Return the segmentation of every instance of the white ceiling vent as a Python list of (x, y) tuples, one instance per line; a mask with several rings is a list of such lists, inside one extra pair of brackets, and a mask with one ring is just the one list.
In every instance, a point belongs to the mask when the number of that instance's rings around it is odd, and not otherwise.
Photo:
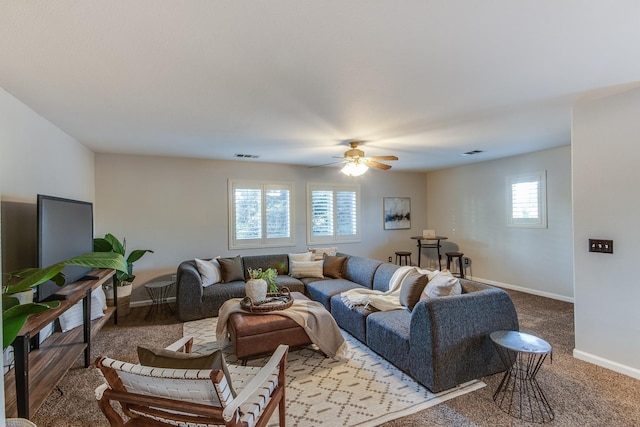
[(255, 159), (259, 158), (261, 156), (257, 155), (249, 154), (235, 153), (234, 156), (236, 158)]
[(461, 156), (469, 156), (478, 154), (484, 152), (481, 150), (473, 150), (461, 154)]

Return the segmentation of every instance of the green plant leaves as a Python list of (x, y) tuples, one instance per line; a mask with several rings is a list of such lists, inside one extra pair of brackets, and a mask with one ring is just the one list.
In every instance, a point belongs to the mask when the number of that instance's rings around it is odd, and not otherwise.
[(5, 307), (5, 300), (9, 306), (12, 303), (7, 300), (18, 300), (3, 293), (3, 349), (6, 349), (14, 340), (22, 327), (25, 323), (28, 316), (48, 310), (50, 308), (55, 308), (59, 306), (60, 302), (56, 301), (41, 303), (17, 304), (10, 307)]
[(130, 253), (126, 260), (128, 264), (132, 264), (140, 259), (145, 253), (150, 252), (148, 253), (153, 253), (153, 250), (135, 250)]

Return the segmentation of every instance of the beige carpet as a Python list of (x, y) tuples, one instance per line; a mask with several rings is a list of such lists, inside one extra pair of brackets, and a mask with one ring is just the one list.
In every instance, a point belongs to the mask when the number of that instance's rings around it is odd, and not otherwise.
[[(553, 363), (546, 362), (539, 373), (538, 378), (556, 414), (555, 420), (546, 425), (588, 427), (605, 426), (640, 427), (640, 381), (573, 358), (572, 353), (574, 347), (573, 304), (513, 291), (509, 291), (515, 302), (522, 330), (542, 337), (552, 345), (554, 350)], [(497, 408), (491, 397), (500, 381), (501, 373), (481, 379), (488, 386), (406, 417), (384, 423), (383, 427), (452, 426), (525, 426), (532, 425), (514, 419)], [(94, 400), (93, 390), (101, 383), (94, 368), (84, 369), (79, 358), (74, 369), (67, 374), (32, 420), (40, 427), (109, 426)], [(135, 348), (138, 343), (162, 348), (182, 337), (182, 325), (167, 312), (149, 322), (145, 321), (146, 307), (132, 309), (130, 315), (117, 326), (109, 324), (94, 339), (93, 358), (103, 355), (137, 363)]]
[[(287, 382), (286, 393), (287, 405), (286, 424), (292, 426), (348, 426), (369, 427), (415, 413), (451, 399), (482, 388), (486, 385), (479, 381), (473, 381), (435, 395), (416, 382), (347, 333), (342, 332), (349, 346), (346, 361), (336, 361), (310, 348), (292, 349), (287, 358)], [(214, 337), (218, 318), (184, 323), (184, 336), (194, 336), (194, 353), (207, 354), (220, 348)], [(223, 348), (228, 364), (239, 364), (231, 345)], [(264, 366), (269, 358), (250, 359), (248, 366)], [(269, 423), (269, 427), (278, 425), (277, 413)]]

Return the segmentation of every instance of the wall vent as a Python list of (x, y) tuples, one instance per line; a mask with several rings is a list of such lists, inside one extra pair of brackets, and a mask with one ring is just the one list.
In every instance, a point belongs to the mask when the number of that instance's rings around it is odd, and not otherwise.
[(481, 153), (484, 152), (481, 150), (473, 150), (461, 154), (461, 156), (469, 156)]
[(239, 158), (243, 158), (256, 159), (260, 157), (259, 155), (247, 154), (237, 153), (233, 155), (235, 156), (233, 157)]

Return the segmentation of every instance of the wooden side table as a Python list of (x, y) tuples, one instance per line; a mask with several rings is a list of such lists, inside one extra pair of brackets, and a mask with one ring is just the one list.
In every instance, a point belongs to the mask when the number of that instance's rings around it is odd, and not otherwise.
[(535, 423), (545, 423), (554, 419), (554, 413), (536, 378), (537, 374), (547, 356), (552, 354), (552, 348), (550, 344), (538, 337), (517, 331), (497, 331), (490, 334), (490, 338), (494, 343), (501, 358), (507, 370), (499, 386), (494, 394), (493, 399), (503, 411), (516, 418)]

